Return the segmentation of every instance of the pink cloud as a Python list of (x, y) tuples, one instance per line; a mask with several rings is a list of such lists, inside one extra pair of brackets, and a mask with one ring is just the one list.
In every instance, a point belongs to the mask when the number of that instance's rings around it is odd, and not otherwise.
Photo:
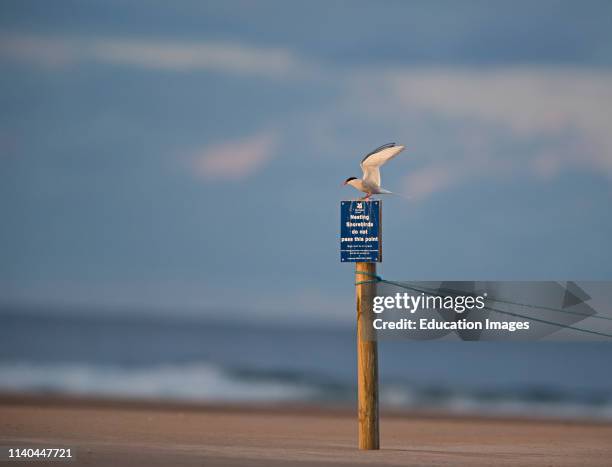
[(265, 131), (240, 140), (236, 140), (207, 146), (197, 151), (192, 158), (192, 166), (196, 175), (201, 178), (207, 180), (223, 179), (228, 180), (239, 180), (244, 179), (254, 174), (269, 162), (274, 156), (278, 138), (274, 132)]

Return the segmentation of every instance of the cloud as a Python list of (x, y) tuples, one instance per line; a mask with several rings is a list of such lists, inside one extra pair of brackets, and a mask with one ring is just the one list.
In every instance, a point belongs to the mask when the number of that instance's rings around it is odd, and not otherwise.
[[(401, 122), (426, 121), (429, 128), (440, 127), (439, 136), (447, 141), (431, 141), (430, 147), (445, 148), (445, 152), (427, 160), (423, 166), (406, 177), (406, 185), (411, 195), (423, 198), (483, 176), (505, 177), (519, 172), (548, 180), (567, 170), (586, 170), (612, 178), (612, 71), (574, 68), (504, 67), (489, 70), (447, 68), (379, 70), (378, 75), (363, 74), (353, 77), (352, 102), (360, 101), (364, 111), (378, 119), (382, 117), (401, 129)], [(508, 148), (518, 148), (516, 155), (509, 155)], [(454, 150), (446, 149), (452, 144), (456, 145)]]
[(99, 61), (175, 71), (184, 71), (205, 70), (245, 74), (255, 74), (267, 76), (288, 76), (301, 66), (295, 57), (287, 50), (278, 48), (261, 48), (244, 44), (228, 43), (147, 41), (137, 40), (109, 39), (95, 41), (93, 49), (93, 56)]
[(264, 131), (243, 139), (210, 145), (196, 151), (191, 158), (191, 166), (198, 177), (207, 180), (240, 180), (251, 176), (264, 166), (274, 157), (278, 139), (277, 133), (269, 131)]
[(435, 112), (454, 117), (474, 117), (506, 125), (518, 134), (529, 134), (562, 130), (572, 125), (591, 131), (602, 130), (601, 126), (605, 123), (605, 130), (609, 130), (610, 108), (612, 101), (612, 72), (571, 69), (511, 68), (490, 70), (441, 70), (395, 73), (388, 73), (387, 80), (393, 92), (404, 106)]
[(51, 37), (43, 37), (23, 35), (4, 35), (0, 37), (0, 57), (31, 63), (46, 67), (50, 67), (63, 66), (73, 62), (82, 54), (82, 49), (77, 42), (64, 39), (59, 39)]
[(294, 75), (308, 73), (308, 66), (290, 51), (284, 48), (262, 47), (236, 42), (194, 41), (179, 41), (159, 39), (138, 39), (126, 37), (102, 37), (90, 39), (79, 37), (16, 35), (5, 35), (0, 38), (0, 56), (48, 67), (64, 66), (83, 61), (92, 61), (109, 64), (163, 70), (176, 72), (209, 71), (283, 78)]
[[(411, 195), (423, 198), (484, 176), (506, 176), (510, 173), (518, 172), (547, 180), (570, 170), (586, 170), (612, 178), (612, 71), (573, 67), (552, 68), (535, 66), (483, 68), (390, 68), (378, 67), (375, 72), (362, 68), (324, 67), (311, 62), (307, 63), (291, 51), (282, 47), (261, 47), (248, 44), (208, 41), (179, 41), (114, 36), (91, 38), (57, 36), (5, 35), (0, 39), (0, 57), (23, 60), (43, 66), (64, 66), (85, 61), (174, 72), (212, 71), (250, 77), (284, 78), (325, 73), (326, 79), (318, 83), (341, 83), (343, 89), (329, 105), (303, 115), (288, 115), (294, 120), (303, 120), (297, 131), (301, 137), (308, 131), (310, 144), (321, 143), (312, 153), (339, 153), (340, 128), (366, 126), (372, 133), (395, 134), (399, 140), (414, 133), (414, 121), (423, 122), (421, 127), (429, 131), (427, 146), (434, 151), (420, 168), (407, 175), (406, 182)], [(246, 178), (269, 160), (276, 138), (271, 133), (251, 137), (249, 149), (237, 142), (240, 152), (220, 145), (212, 149), (224, 157), (213, 157), (210, 147), (200, 150), (193, 166), (200, 177), (210, 180), (212, 174), (231, 179)], [(509, 149), (516, 149), (516, 155), (509, 155)]]

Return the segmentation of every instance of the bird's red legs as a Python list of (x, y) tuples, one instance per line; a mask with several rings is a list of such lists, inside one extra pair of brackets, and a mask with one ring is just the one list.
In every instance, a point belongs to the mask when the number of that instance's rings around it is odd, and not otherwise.
[(365, 197), (359, 198), (364, 201), (370, 200), (369, 199), (372, 195), (372, 193), (367, 193)]

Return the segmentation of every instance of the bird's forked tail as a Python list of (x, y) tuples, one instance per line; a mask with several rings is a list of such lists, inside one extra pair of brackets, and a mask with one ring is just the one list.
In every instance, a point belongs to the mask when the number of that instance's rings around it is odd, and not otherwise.
[(379, 190), (379, 194), (392, 195), (397, 196), (403, 199), (410, 201), (412, 201), (412, 196), (400, 193), (392, 192), (388, 190), (380, 188), (382, 189)]

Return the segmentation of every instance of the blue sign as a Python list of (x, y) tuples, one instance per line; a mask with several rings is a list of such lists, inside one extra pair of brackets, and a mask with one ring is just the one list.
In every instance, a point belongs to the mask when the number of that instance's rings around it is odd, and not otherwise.
[(341, 201), (340, 256), (342, 262), (382, 262), (382, 231), (380, 222), (381, 218), (381, 201)]

